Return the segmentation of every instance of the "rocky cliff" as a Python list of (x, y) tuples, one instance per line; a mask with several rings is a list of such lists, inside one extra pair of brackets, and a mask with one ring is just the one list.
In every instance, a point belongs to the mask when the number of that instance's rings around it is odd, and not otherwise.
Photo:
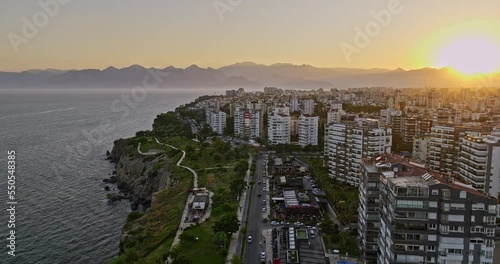
[[(135, 151), (134, 142), (126, 139), (120, 139), (115, 141), (112, 151), (107, 153), (110, 161), (116, 163), (116, 182), (119, 189), (124, 193), (128, 195), (132, 201), (132, 208), (136, 210), (141, 203), (146, 209), (150, 206), (152, 197), (154, 193), (166, 187), (169, 183), (169, 173), (166, 168), (168, 157), (165, 153), (152, 156), (142, 156)], [(117, 197), (126, 197), (127, 195), (111, 194), (107, 197), (111, 199)]]

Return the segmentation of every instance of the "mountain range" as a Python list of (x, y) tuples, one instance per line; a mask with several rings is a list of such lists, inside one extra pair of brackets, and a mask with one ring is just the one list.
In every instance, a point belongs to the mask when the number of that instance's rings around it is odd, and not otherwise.
[[(192, 65), (186, 68), (178, 68), (171, 66), (162, 69), (158, 68), (148, 68), (138, 65), (134, 65), (124, 68), (109, 67), (103, 70), (96, 69), (68, 70), (49, 69), (41, 70), (30, 70), (19, 72), (0, 72), (0, 88), (129, 88), (142, 85), (145, 79), (150, 86), (157, 81), (158, 88), (259, 88), (270, 86), (288, 89), (301, 89), (365, 87), (394, 87), (398, 88), (417, 87), (500, 87), (500, 73), (479, 75), (468, 77), (459, 74), (449, 67), (441, 68), (426, 68), (411, 70), (404, 70), (400, 68), (394, 70), (377, 68), (371, 69), (345, 68), (321, 68), (308, 65), (297, 65), (286, 63), (279, 63), (271, 65), (265, 65), (252, 62), (241, 62), (215, 69), (211, 68), (202, 68), (196, 65)], [(159, 80), (153, 75), (161, 76)]]

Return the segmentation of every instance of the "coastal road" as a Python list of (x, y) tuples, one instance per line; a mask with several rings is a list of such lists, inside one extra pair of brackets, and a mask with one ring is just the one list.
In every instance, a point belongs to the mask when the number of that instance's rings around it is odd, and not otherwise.
[[(269, 205), (268, 186), (266, 184), (266, 191), (263, 193), (263, 184), (258, 184), (258, 181), (263, 181), (263, 170), (265, 170), (264, 162), (266, 153), (262, 150), (259, 154), (256, 160), (256, 170), (253, 180), (255, 183), (250, 194), (251, 200), (249, 206), (247, 230), (247, 236), (252, 236), (253, 241), (250, 243), (246, 242), (247, 238), (245, 238), (245, 243), (247, 243), (244, 251), (243, 260), (245, 264), (249, 264), (260, 263), (260, 258), (261, 252), (265, 251), (264, 237), (262, 235), (262, 231), (263, 227), (268, 227), (270, 223), (263, 223), (263, 216), (268, 214), (262, 212), (262, 208), (265, 207), (269, 210), (269, 206), (264, 206), (262, 202), (264, 198)], [(258, 197), (258, 193), (262, 193), (260, 197)], [(270, 260), (272, 256), (268, 256), (268, 260)]]

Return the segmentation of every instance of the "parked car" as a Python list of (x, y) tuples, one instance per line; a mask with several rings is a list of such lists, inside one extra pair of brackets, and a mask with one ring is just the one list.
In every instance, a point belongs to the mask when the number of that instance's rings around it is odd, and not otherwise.
[(261, 259), (265, 260), (266, 258), (266, 252), (261, 252)]
[(264, 206), (262, 209), (262, 212), (266, 212), (267, 210)]
[(261, 195), (260, 191), (257, 195), (259, 198)]
[(253, 239), (252, 241), (252, 236), (248, 236), (247, 241), (248, 243), (252, 243)]
[(262, 203), (264, 205), (266, 205), (266, 200), (263, 200)]
[(276, 221), (272, 221), (271, 224), (272, 226), (276, 226), (280, 224)]

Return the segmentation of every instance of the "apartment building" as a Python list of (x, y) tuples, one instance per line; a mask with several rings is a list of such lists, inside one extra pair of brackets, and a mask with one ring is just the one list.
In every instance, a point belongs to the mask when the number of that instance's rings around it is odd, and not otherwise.
[(284, 114), (276, 113), (271, 113), (268, 117), (268, 138), (269, 142), (273, 145), (280, 144), (290, 144), (290, 116)]
[(403, 120), (403, 130), (402, 135), (403, 143), (411, 145), (412, 144), (415, 137), (421, 136), (430, 133), (430, 130), (432, 126), (432, 120), (430, 119), (426, 119), (415, 117), (404, 117)]
[(458, 157), (460, 146), (460, 141), (459, 139), (467, 134), (476, 133), (491, 133), (491, 127), (482, 126), (478, 127), (467, 127), (450, 125), (446, 126), (436, 125), (431, 128), (430, 139), (428, 147), (428, 157), (426, 165), (428, 169), (448, 175), (458, 175)]
[(428, 154), (429, 153), (428, 148), (430, 140), (430, 136), (426, 135), (422, 136), (415, 137), (413, 141), (412, 158), (416, 160), (425, 164), (427, 160)]
[(211, 128), (214, 132), (222, 135), (226, 126), (226, 121), (227, 117), (225, 112), (219, 111), (215, 112), (210, 112), (210, 119), (209, 124)]
[(500, 164), (500, 135), (477, 135), (469, 134), (460, 138), (460, 148), (458, 158), (458, 177), (465, 182), (470, 184), (475, 188), (489, 194), (491, 196), (499, 198)]
[(250, 139), (254, 139), (262, 136), (262, 123), (261, 125), (262, 120), (261, 116), (262, 114), (261, 110), (255, 109), (242, 109), (238, 108), (234, 113), (234, 131), (235, 135), (242, 137), (246, 137)]
[(369, 261), (379, 263), (472, 263), (489, 264), (493, 263), (493, 256), (497, 203), (496, 199), (465, 184), (437, 173), (427, 171), (420, 163), (392, 154), (383, 154), (376, 157), (363, 159), (360, 192), (358, 234), (363, 255)]
[(314, 106), (315, 104), (313, 99), (305, 99), (307, 100), (303, 100), (303, 108), (301, 113), (305, 115), (313, 115), (314, 113)]
[(318, 145), (318, 124), (319, 120), (318, 116), (308, 115), (302, 114), (299, 119), (299, 145), (303, 146), (304, 147), (309, 145), (313, 145), (314, 146)]
[(339, 123), (341, 122), (341, 118), (342, 114), (341, 109), (330, 109), (327, 114), (327, 124), (335, 123)]
[(298, 98), (292, 98), (290, 104), (290, 111), (293, 112), (291, 113), (296, 112), (300, 110), (299, 102)]
[(326, 128), (325, 143), (325, 154), (328, 160), (328, 164), (329, 176), (338, 180), (355, 186), (359, 186), (359, 177), (361, 169), (361, 159), (364, 157), (372, 157), (384, 153), (390, 153), (392, 144), (392, 129), (388, 127), (383, 128), (379, 126), (378, 120), (368, 119), (358, 119), (354, 122), (336, 123), (331, 124)]

